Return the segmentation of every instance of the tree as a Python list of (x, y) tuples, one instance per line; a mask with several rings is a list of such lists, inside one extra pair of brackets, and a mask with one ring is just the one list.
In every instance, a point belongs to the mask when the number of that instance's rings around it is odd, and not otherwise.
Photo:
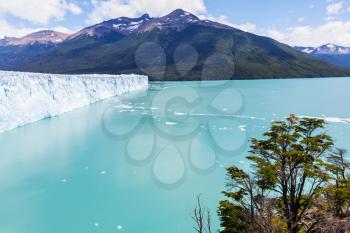
[(197, 233), (212, 233), (211, 224), (211, 217), (210, 210), (207, 208), (202, 207), (202, 204), (200, 199), (200, 195), (198, 195), (197, 198), (197, 204), (195, 208), (194, 209), (192, 219), (194, 220), (195, 224), (194, 228)]
[(260, 186), (256, 180), (242, 170), (235, 167), (231, 167), (227, 169), (228, 175), (228, 181), (226, 185), (231, 191), (222, 193), (229, 199), (220, 202), (219, 205), (218, 213), (221, 219), (222, 233), (249, 232), (264, 232), (268, 233), (273, 232), (272, 225), (272, 216), (273, 218), (272, 206), (275, 201), (273, 198), (266, 198), (266, 191), (264, 187)]
[(245, 209), (238, 205), (232, 204), (230, 201), (224, 200), (219, 202), (218, 214), (220, 217), (220, 219), (222, 230), (219, 232), (224, 233), (245, 233), (249, 232), (250, 227), (249, 223), (248, 214)]
[[(248, 214), (248, 218), (244, 218), (259, 232), (276, 232), (279, 230), (274, 228), (273, 223), (280, 220), (285, 223), (287, 232), (291, 233), (304, 232), (311, 232), (314, 227), (318, 224), (319, 219), (315, 218), (311, 224), (306, 225), (303, 221), (312, 207), (314, 199), (321, 194), (322, 188), (330, 177), (328, 173), (328, 164), (324, 161), (324, 157), (333, 145), (332, 138), (323, 132), (325, 122), (320, 119), (300, 118), (292, 115), (284, 121), (274, 122), (269, 131), (263, 134), (263, 139), (252, 139), (250, 154), (247, 158), (251, 161), (255, 171), (252, 175), (248, 175), (243, 171), (235, 167), (231, 167), (227, 169), (228, 175), (228, 191), (224, 193), (230, 203), (236, 208), (240, 208)], [(232, 206), (225, 204), (226, 208), (221, 201), (219, 208), (219, 214), (228, 211)], [(223, 228), (222, 232), (231, 232), (226, 228), (222, 223)], [(220, 215), (221, 219), (225, 219), (228, 216)], [(221, 208), (225, 208), (225, 211), (220, 211)], [(268, 225), (272, 226), (268, 229)]]
[(325, 190), (325, 195), (336, 217), (344, 217), (349, 214), (350, 200), (350, 178), (348, 172), (350, 169), (350, 163), (345, 159), (346, 150), (341, 149), (337, 148), (328, 158), (329, 163), (329, 169), (332, 175), (331, 178), (332, 183), (328, 184)]

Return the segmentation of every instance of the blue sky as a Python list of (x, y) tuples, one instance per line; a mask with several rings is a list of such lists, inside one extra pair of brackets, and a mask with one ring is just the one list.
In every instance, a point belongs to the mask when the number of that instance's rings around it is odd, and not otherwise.
[(327, 43), (332, 43), (350, 46), (350, 0), (295, 0), (291, 1), (275, 0), (158, 0), (11, 0), (0, 0), (0, 37), (7, 36), (21, 36), (40, 29), (52, 29), (69, 33), (74, 32), (86, 26), (108, 19), (123, 16), (136, 17), (146, 12), (155, 17), (164, 15), (177, 8), (182, 8), (203, 18), (219, 21), (256, 34), (269, 36), (288, 44), (295, 45), (316, 46)]

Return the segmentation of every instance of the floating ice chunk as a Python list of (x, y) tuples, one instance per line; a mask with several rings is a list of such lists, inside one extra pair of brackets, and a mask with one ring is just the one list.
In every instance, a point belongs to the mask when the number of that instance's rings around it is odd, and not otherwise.
[(175, 110), (174, 115), (181, 116), (187, 115), (187, 113), (181, 112), (176, 112)]
[(246, 125), (240, 125), (239, 127), (240, 131), (244, 132), (245, 130), (246, 132)]
[(177, 123), (178, 122), (174, 122), (168, 121), (164, 123), (167, 125), (176, 125)]

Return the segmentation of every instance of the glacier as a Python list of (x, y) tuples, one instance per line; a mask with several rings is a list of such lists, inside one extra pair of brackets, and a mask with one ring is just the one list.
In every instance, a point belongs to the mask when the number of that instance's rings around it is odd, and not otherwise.
[(4, 71), (0, 71), (0, 133), (30, 123), (49, 117), (55, 116), (95, 102), (101, 100), (126, 93), (136, 90), (146, 89), (148, 86), (148, 76), (132, 74), (126, 75), (104, 75), (100, 74), (84, 75), (73, 75), (45, 74), (22, 72)]

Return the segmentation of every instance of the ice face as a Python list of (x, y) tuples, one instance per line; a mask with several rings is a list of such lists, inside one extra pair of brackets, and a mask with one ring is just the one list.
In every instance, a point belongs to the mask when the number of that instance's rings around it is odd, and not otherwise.
[(0, 133), (28, 123), (34, 122), (44, 118), (58, 115), (103, 99), (119, 95), (135, 90), (146, 89), (148, 85), (148, 77), (140, 75), (70, 75), (45, 74), (18, 72), (0, 71)]

